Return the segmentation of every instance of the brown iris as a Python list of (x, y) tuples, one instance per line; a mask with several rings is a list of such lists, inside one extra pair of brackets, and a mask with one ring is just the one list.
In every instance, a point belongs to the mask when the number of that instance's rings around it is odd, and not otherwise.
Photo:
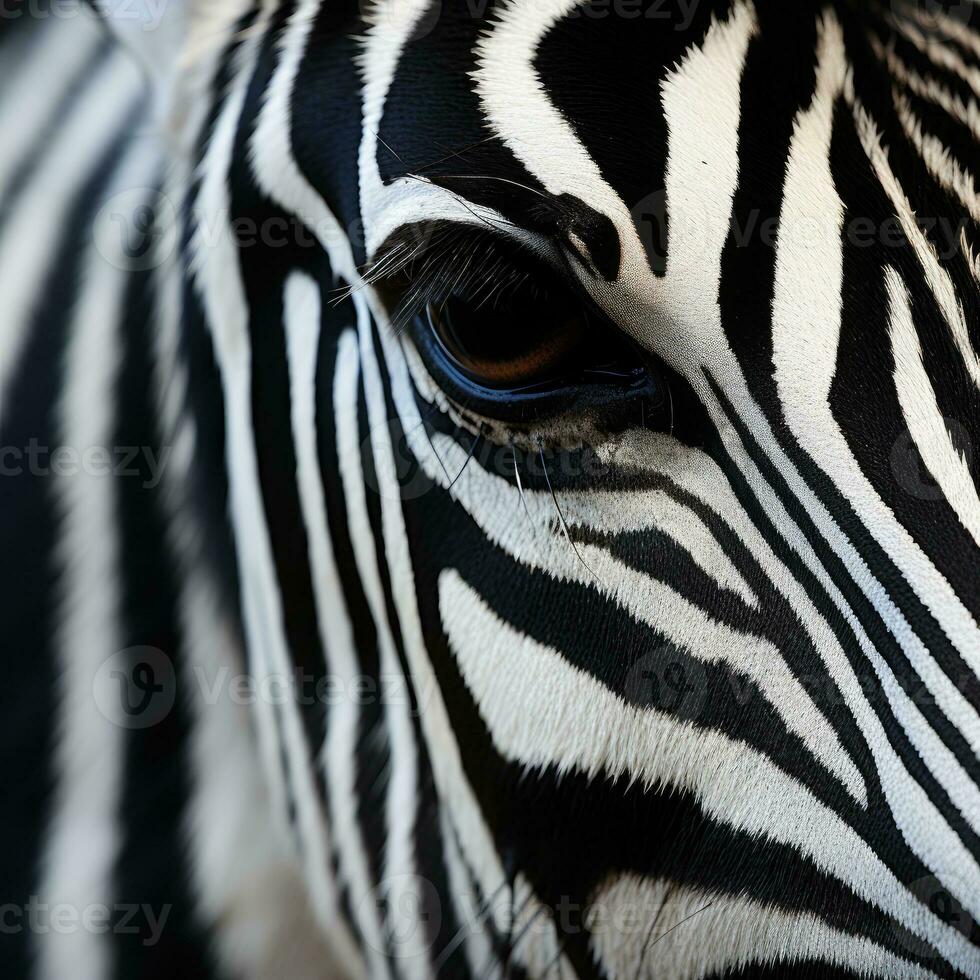
[(502, 311), (488, 304), (476, 306), (452, 295), (440, 304), (429, 304), (427, 311), (429, 323), (442, 348), (459, 370), (477, 384), (498, 390), (519, 390), (555, 380), (575, 365), (576, 357), (588, 339), (589, 319), (585, 311), (558, 305), (553, 310), (538, 303), (526, 310), (512, 308)]

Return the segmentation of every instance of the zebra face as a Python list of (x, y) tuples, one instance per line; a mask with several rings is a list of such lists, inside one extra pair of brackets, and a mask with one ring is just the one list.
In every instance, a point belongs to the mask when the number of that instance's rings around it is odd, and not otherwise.
[[(980, 885), (978, 496), (978, 202), (968, 167), (976, 144), (977, 38), (957, 20), (841, 3), (580, 4), (567, 0), (471, 6), (400, 0), (371, 6), (366, 27), (351, 4), (296, 3), (245, 13), (212, 65), (200, 116), (187, 253), (223, 399), (223, 451), (246, 640), (255, 672), (291, 664), (350, 686), (366, 678), (378, 696), (261, 710), (258, 725), (275, 788), (292, 813), (322, 916), (361, 947), (372, 976), (486, 973), (511, 963), (529, 976), (718, 976), (744, 962), (835, 963), (880, 976), (976, 976)], [(297, 231), (288, 241), (204, 247), (201, 228), (248, 219)]]

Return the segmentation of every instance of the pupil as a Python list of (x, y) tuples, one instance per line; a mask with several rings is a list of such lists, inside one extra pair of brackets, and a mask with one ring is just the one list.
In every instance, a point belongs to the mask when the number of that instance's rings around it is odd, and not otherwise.
[(483, 384), (494, 387), (514, 387), (538, 383), (552, 379), (571, 362), (573, 353), (585, 338), (585, 318), (570, 311), (534, 303), (527, 308), (496, 309), (488, 305), (476, 307), (453, 295), (443, 304), (429, 306), (429, 321), (444, 349), (464, 373)]

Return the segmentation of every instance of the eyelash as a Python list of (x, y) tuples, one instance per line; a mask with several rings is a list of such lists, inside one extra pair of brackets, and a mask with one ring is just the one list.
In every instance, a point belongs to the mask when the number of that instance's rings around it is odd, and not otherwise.
[[(403, 242), (380, 248), (378, 256), (362, 273), (363, 279), (394, 300), (389, 306), (392, 328), (397, 334), (431, 305), (437, 307), (452, 295), (462, 298), (480, 310), (489, 304), (494, 309), (513, 294), (526, 289), (533, 298), (544, 301), (549, 294), (543, 278), (532, 277), (528, 262), (516, 259), (520, 247), (481, 227), (453, 225), (435, 226), (428, 234), (422, 257), (418, 256), (418, 248)], [(549, 268), (551, 277), (557, 274)]]
[(406, 332), (435, 386), (460, 410), (514, 432), (555, 424), (560, 417), (579, 419), (566, 434), (583, 425), (595, 432), (643, 419), (649, 404), (651, 417), (664, 406), (664, 395), (637, 352), (590, 303), (571, 271), (554, 262), (518, 243), (477, 226), (430, 227), (428, 239), (415, 245), (402, 239), (383, 249), (364, 277), (379, 290), (395, 334)]

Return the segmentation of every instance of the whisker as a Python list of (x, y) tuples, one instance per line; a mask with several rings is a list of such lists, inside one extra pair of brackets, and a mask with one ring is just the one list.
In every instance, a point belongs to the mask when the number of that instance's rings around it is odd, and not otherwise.
[[(428, 418), (419, 422), (422, 428), (428, 443), (433, 454), (438, 461), (448, 482), (451, 479), (449, 473), (441, 456), (438, 452), (435, 447), (427, 424)], [(451, 488), (452, 483), (448, 484)]]
[[(649, 948), (651, 948), (680, 926), (689, 921), (699, 914), (712, 906), (713, 902), (710, 902), (705, 905), (673, 925), (654, 941)], [(650, 949), (644, 950), (644, 959), (646, 954)]]
[(447, 489), (451, 490), (452, 488), (462, 475), (473, 456), (478, 442), (480, 438), (479, 436), (475, 436), (466, 459), (462, 467), (457, 475), (450, 483)]
[(455, 934), (446, 944), (433, 962), (433, 972), (437, 977), (442, 968), (463, 942), (470, 929), (474, 929), (483, 923), (491, 912), (493, 903), (501, 892), (508, 886), (509, 882), (505, 880), (499, 885), (489, 897), (485, 898), (475, 920), (471, 923), (463, 923)]
[(494, 140), (503, 138), (496, 134), (493, 134), (458, 150), (453, 151), (442, 157), (417, 169), (421, 172), (430, 169), (448, 160), (460, 157), (471, 150)]
[(514, 466), (515, 477), (519, 493), (519, 497), (520, 501), (523, 505), (525, 513), (532, 530), (532, 536), (537, 546), (537, 531), (536, 526), (531, 516), (520, 476), (517, 460), (517, 454), (516, 449), (512, 444), (512, 455)]
[(676, 884), (671, 882), (666, 889), (644, 939), (641, 949), (640, 958), (634, 980), (641, 980), (642, 971), (646, 958), (647, 954), (652, 946), (651, 941), (654, 932), (668, 902), (676, 890)]
[(570, 535), (565, 519), (549, 476), (543, 449), (540, 449), (539, 453), (547, 485), (553, 499), (563, 533), (566, 540), (583, 566), (596, 580), (602, 586), (601, 581), (584, 560)]
[(462, 180), (492, 180), (512, 185), (543, 198), (549, 199), (548, 195), (534, 188), (511, 179), (486, 175), (443, 174), (439, 175), (445, 179)]
[(519, 230), (523, 230), (517, 223), (509, 221), (501, 216), (497, 216), (497, 224), (492, 223), (487, 219), (476, 212), (468, 205), (456, 194), (448, 188), (442, 186), (423, 176), (416, 174), (407, 173), (403, 176), (409, 179), (413, 179), (431, 186), (436, 187), (448, 194), (475, 218), (482, 223), (493, 230), (498, 230), (498, 225), (501, 224)]
[[(517, 920), (531, 902), (533, 894), (530, 890), (521, 903), (520, 907), (516, 908), (513, 901), (516, 889), (510, 884), (511, 902), (508, 927), (505, 944), (504, 978), (509, 977), (511, 970), (511, 959), (514, 948), (526, 932), (530, 925), (544, 909), (544, 907), (538, 910), (528, 923), (523, 926), (521, 931), (515, 939), (514, 932), (514, 926)], [(486, 970), (480, 970), (480, 976), (490, 978), (494, 964), (495, 952), (491, 950)]]
[(400, 162), (404, 164), (404, 161), (390, 145), (381, 137), (379, 133), (369, 129), (374, 137)]

